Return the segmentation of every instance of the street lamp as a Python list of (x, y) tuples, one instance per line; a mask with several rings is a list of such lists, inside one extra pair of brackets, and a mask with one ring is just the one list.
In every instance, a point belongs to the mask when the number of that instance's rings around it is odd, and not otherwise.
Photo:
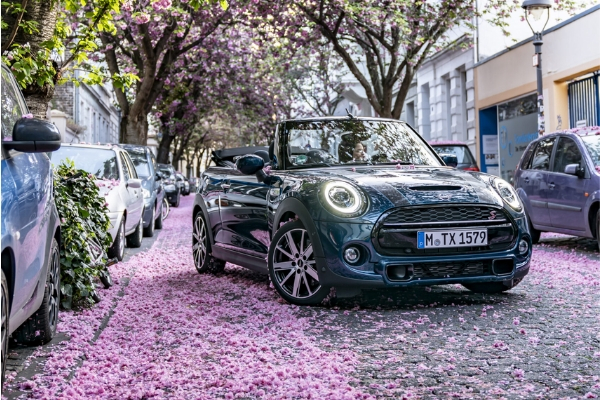
[(549, 19), (549, 11), (552, 5), (552, 0), (525, 0), (522, 4), (522, 8), (525, 9), (526, 19), (534, 35), (534, 39), (533, 43), (535, 48), (535, 53), (533, 57), (533, 66), (536, 67), (537, 77), (538, 120), (538, 133), (540, 136), (544, 134), (545, 128), (544, 116), (543, 93), (541, 50), (543, 44), (542, 37), (542, 33), (546, 26)]

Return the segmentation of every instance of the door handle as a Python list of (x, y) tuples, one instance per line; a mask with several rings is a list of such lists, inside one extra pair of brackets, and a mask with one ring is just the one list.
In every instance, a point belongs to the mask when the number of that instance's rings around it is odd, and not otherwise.
[(530, 180), (529, 177), (525, 177), (524, 180), (526, 183), (529, 183)]
[(550, 189), (554, 189), (555, 188), (555, 184), (552, 182), (553, 183), (549, 183), (549, 185), (548, 185)]

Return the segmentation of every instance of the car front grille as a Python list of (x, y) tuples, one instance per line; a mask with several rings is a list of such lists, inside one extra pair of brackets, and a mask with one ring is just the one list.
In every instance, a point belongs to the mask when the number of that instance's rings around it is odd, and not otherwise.
[[(517, 236), (517, 230), (510, 218), (501, 208), (486, 206), (438, 206), (404, 207), (395, 209), (382, 216), (376, 226), (373, 233), (373, 243), (378, 252), (383, 255), (407, 256), (469, 254), (505, 250), (512, 246)], [(417, 232), (429, 229), (449, 229), (486, 228), (488, 233), (488, 245), (482, 246), (425, 249), (417, 249)]]
[(491, 275), (491, 262), (460, 262), (458, 263), (425, 263), (415, 264), (414, 267), (413, 274), (414, 278), (438, 278), (464, 276), (474, 276)]

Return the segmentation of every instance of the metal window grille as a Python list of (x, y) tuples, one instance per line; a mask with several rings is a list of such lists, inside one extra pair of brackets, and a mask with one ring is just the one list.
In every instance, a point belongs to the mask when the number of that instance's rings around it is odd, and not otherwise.
[(597, 71), (593, 76), (577, 81), (568, 84), (568, 88), (570, 127), (573, 128), (577, 126), (578, 121), (586, 120), (586, 126), (596, 126), (600, 124), (600, 97), (599, 74)]

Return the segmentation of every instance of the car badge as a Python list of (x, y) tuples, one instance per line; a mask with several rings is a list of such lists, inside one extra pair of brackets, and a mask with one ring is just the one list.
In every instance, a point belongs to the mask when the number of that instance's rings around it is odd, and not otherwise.
[(490, 216), (488, 218), (489, 220), (493, 220), (495, 219), (497, 214), (496, 211), (490, 211)]
[(448, 200), (452, 197), (451, 196), (450, 194), (442, 193), (443, 194), (438, 194), (437, 198), (438, 197), (441, 200)]

